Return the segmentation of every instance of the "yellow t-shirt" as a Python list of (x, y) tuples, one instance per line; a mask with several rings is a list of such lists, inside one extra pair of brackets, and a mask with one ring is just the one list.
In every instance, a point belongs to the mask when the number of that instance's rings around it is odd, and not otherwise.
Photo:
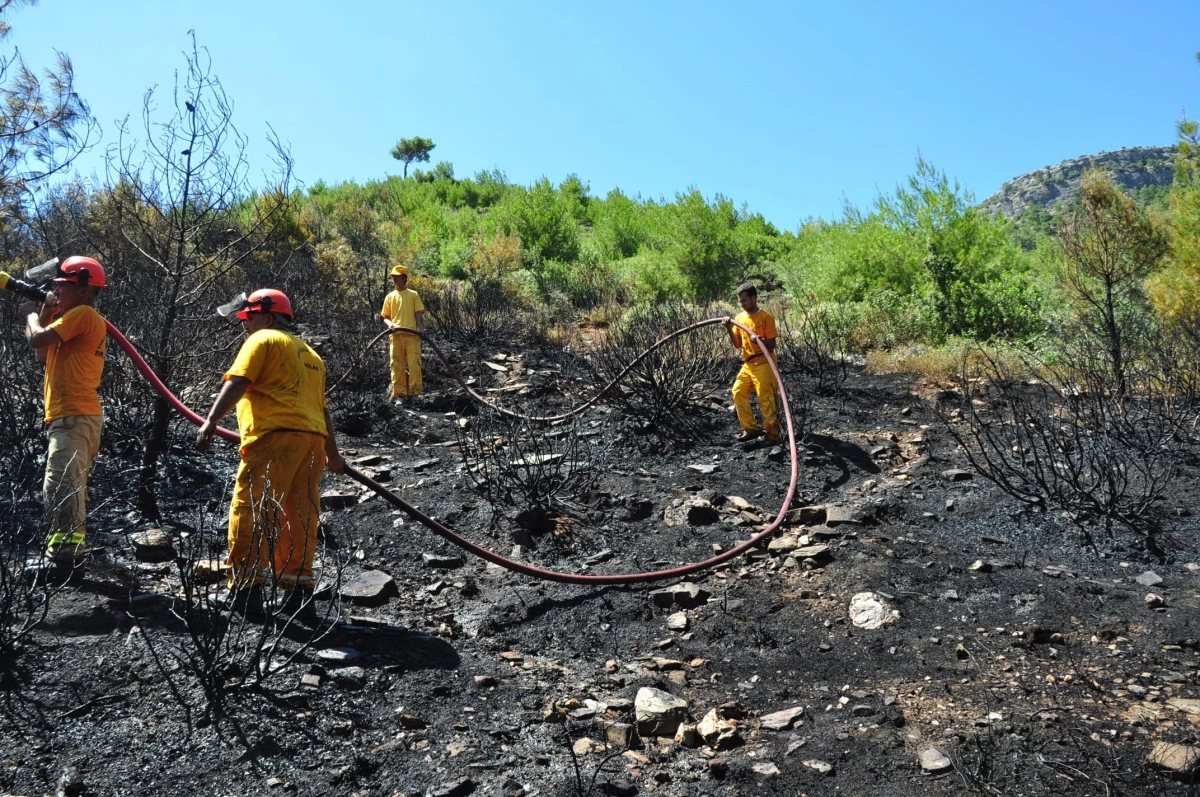
[[(771, 314), (761, 307), (757, 312), (752, 315), (744, 311), (735, 317), (735, 321), (753, 330), (756, 335), (765, 340), (778, 338), (775, 320)], [(749, 362), (762, 353), (758, 346), (751, 337), (735, 327), (733, 331), (738, 337), (741, 346), (743, 362)]]
[(240, 349), (225, 378), (244, 377), (252, 383), (236, 406), (236, 411), (243, 450), (267, 432), (279, 430), (311, 432), (324, 436), (328, 435), (324, 417), (325, 401), (325, 365), (317, 353), (306, 343), (290, 333), (279, 329), (263, 329), (250, 335)]
[(45, 422), (49, 423), (58, 418), (81, 415), (102, 416), (101, 404), (97, 393), (105, 364), (107, 332), (103, 319), (93, 306), (81, 305), (70, 309), (45, 328), (56, 331), (62, 342), (48, 346), (44, 384)]
[(388, 319), (395, 325), (413, 329), (417, 329), (416, 314), (425, 311), (418, 293), (411, 289), (406, 289), (402, 291), (392, 290), (385, 298), (381, 314), (384, 319)]

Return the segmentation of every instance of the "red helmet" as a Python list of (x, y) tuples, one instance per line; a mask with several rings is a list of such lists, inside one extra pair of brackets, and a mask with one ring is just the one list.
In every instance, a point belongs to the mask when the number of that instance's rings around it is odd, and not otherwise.
[(66, 259), (58, 268), (57, 275), (53, 281), (59, 283), (72, 283), (90, 286), (94, 288), (107, 288), (106, 273), (102, 265), (95, 259), (83, 256), (73, 256)]
[(267, 288), (255, 291), (247, 298), (245, 307), (236, 314), (239, 319), (245, 321), (251, 313), (272, 313), (284, 315), (290, 319), (295, 317), (289, 298), (279, 290)]

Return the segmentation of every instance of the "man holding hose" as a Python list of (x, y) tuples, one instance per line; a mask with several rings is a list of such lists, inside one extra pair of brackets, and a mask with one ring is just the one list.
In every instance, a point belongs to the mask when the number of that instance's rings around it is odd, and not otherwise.
[(45, 363), (44, 388), (45, 421), (48, 425), (48, 445), (43, 488), (44, 509), (49, 528), (46, 553), (48, 571), (54, 575), (69, 575), (82, 569), (86, 550), (86, 501), (88, 476), (98, 451), (103, 419), (98, 390), (105, 363), (107, 335), (104, 320), (93, 306), (97, 290), (107, 287), (106, 274), (100, 263), (90, 257), (69, 257), (58, 267), (53, 293), (40, 308), (28, 299), (19, 306), (26, 323), (26, 334), (38, 360)]
[[(390, 402), (416, 400), (422, 393), (421, 337), (407, 333), (396, 333), (389, 336), (390, 362)], [(393, 281), (394, 289), (386, 297), (380, 314), (387, 328), (408, 328), (423, 333), (425, 308), (417, 292), (408, 288), (408, 269), (402, 265), (395, 265), (388, 274)]]
[[(738, 288), (737, 299), (743, 311), (733, 320), (726, 319), (723, 324), (729, 332), (732, 344), (741, 354), (743, 364), (736, 378), (732, 391), (735, 409), (742, 431), (737, 438), (737, 442), (746, 442), (762, 436), (769, 442), (779, 441), (781, 432), (778, 416), (778, 390), (771, 364), (775, 356), (777, 333), (775, 319), (769, 312), (759, 307), (757, 286), (746, 282)], [(756, 393), (764, 426), (760, 429), (752, 411), (751, 398)], [(734, 325), (733, 321), (752, 330), (761, 339), (766, 350), (765, 354), (750, 336)]]
[(220, 419), (237, 405), (241, 461), (236, 478), (228, 526), (231, 604), (255, 611), (262, 602), (261, 586), (272, 573), (295, 607), (307, 606), (315, 585), (313, 566), (319, 522), (320, 480), (326, 466), (335, 473), (344, 473), (345, 462), (338, 451), (333, 424), (325, 399), (325, 365), (313, 349), (289, 330), (294, 315), (289, 298), (279, 290), (261, 289), (248, 296), (237, 314), (247, 335), (198, 434), (197, 443), (202, 450), (208, 450)]

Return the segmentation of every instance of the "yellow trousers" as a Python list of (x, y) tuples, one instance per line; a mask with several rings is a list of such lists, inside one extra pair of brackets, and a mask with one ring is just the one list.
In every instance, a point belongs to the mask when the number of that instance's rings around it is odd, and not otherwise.
[(763, 419), (763, 432), (767, 438), (778, 438), (780, 434), (780, 427), (777, 415), (778, 407), (778, 396), (776, 380), (770, 364), (761, 357), (755, 361), (744, 363), (739, 371), (732, 389), (733, 400), (739, 422), (743, 430), (752, 432), (760, 430), (752, 409), (751, 400), (752, 394), (757, 394), (759, 406)]
[(243, 451), (231, 504), (228, 533), (231, 588), (263, 583), (268, 573), (274, 573), (280, 586), (290, 588), (298, 586), (314, 587), (313, 564), (318, 532), (320, 500), (319, 486), (324, 469), (325, 437), (314, 433), (277, 430), (266, 433)]
[(403, 332), (389, 335), (390, 352), (391, 398), (419, 396), (422, 392), (421, 340), (417, 336)]
[(43, 487), (44, 508), (49, 530), (47, 555), (53, 559), (72, 562), (83, 557), (86, 540), (86, 502), (88, 477), (99, 448), (103, 420), (101, 416), (82, 415), (58, 418), (49, 423), (47, 457)]

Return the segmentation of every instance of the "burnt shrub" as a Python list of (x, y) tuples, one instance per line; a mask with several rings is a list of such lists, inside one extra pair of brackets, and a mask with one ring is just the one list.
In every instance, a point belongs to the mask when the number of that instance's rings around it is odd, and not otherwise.
[(605, 468), (609, 453), (603, 434), (576, 417), (550, 425), (485, 409), (458, 428), (459, 449), (464, 469), (477, 491), (495, 507), (506, 506), (549, 513), (576, 511), (575, 501), (585, 496), (594, 486)]
[[(295, 588), (272, 575), (270, 564), (263, 565), (266, 575), (264, 583), (226, 585), (228, 573), (223, 566), (226, 549), (225, 529), (215, 527), (203, 511), (195, 526), (175, 532), (173, 543), (177, 549), (176, 567), (180, 585), (179, 596), (170, 605), (169, 614), (182, 623), (184, 633), (166, 633), (144, 616), (137, 616), (155, 660), (167, 682), (172, 695), (189, 714), (197, 702), (190, 696), (198, 688), (204, 718), (220, 720), (229, 716), (230, 700), (246, 690), (259, 689), (294, 663), (333, 627), (327, 621), (338, 616), (337, 591), (345, 563), (340, 550), (319, 533), (313, 561), (317, 590)], [(258, 497), (253, 508), (255, 533), (266, 535), (269, 550), (275, 550), (277, 540), (272, 537), (283, 509), (266, 497)], [(284, 551), (287, 558), (304, 556), (301, 550)], [(330, 601), (316, 601), (315, 594), (326, 594)]]
[(813, 391), (819, 395), (834, 395), (839, 393), (850, 372), (858, 314), (850, 306), (824, 303), (805, 307), (794, 307), (789, 311), (776, 314), (779, 335), (777, 346), (778, 363), (782, 371), (797, 373), (811, 380)]
[(672, 333), (711, 317), (727, 315), (722, 308), (698, 308), (682, 303), (639, 304), (609, 327), (605, 336), (598, 340), (589, 357), (599, 381), (604, 384), (615, 380), (619, 382), (608, 394), (608, 398), (647, 428), (685, 436), (703, 427), (704, 415), (695, 411), (708, 406), (715, 387), (731, 380), (734, 351), (724, 328), (716, 324), (700, 328), (657, 345)]
[(32, 522), (24, 510), (34, 511), (33, 502), (20, 500), (20, 496), (28, 493), (28, 488), (6, 478), (0, 487), (4, 496), (0, 510), (0, 672), (13, 657), (22, 641), (47, 615), (53, 593), (64, 585), (60, 582), (55, 584), (33, 577), (44, 561), (45, 533), (41, 524)]
[(527, 332), (526, 319), (521, 307), (500, 279), (481, 279), (470, 282), (462, 282), (451, 280), (438, 281), (433, 289), (422, 293), (422, 299), (431, 327), (439, 337), (458, 342), (467, 342), (498, 338), (519, 339)]
[(1153, 549), (1157, 525), (1151, 509), (1173, 480), (1195, 403), (1193, 377), (1169, 358), (1126, 365), (1121, 386), (1103, 358), (1091, 355), (1085, 346), (1068, 344), (1060, 365), (1028, 355), (1013, 362), (985, 354), (978, 377), (963, 373), (959, 394), (944, 396), (938, 407), (939, 415), (974, 467), (1007, 494), (1028, 505), (1044, 509), (1056, 508), (1069, 512), (1091, 542), (1086, 523), (1098, 520), (1109, 535), (1117, 525), (1142, 534)]

